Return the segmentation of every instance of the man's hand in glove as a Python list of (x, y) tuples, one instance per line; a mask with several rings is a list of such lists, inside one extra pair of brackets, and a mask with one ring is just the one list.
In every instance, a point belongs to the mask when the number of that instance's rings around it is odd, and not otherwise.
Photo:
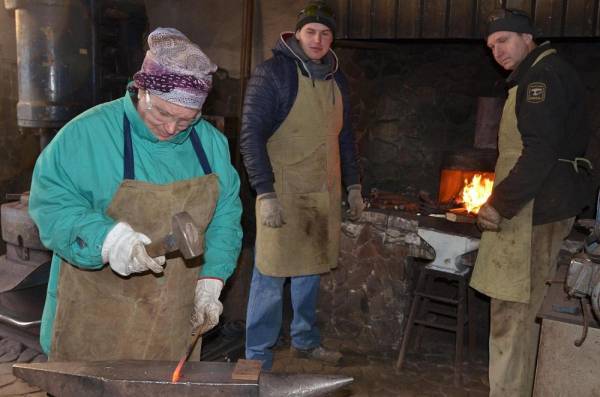
[(128, 223), (119, 222), (110, 230), (105, 239), (102, 248), (102, 253), (103, 263), (109, 263), (110, 267), (117, 273), (124, 276), (149, 270), (155, 273), (162, 273), (165, 262), (165, 257), (161, 256), (156, 258), (149, 257), (144, 246), (152, 241), (145, 235), (134, 231)]
[(224, 284), (222, 280), (213, 278), (204, 278), (198, 280), (195, 292), (194, 309), (191, 320), (193, 329), (197, 329), (198, 327), (202, 327), (201, 332), (203, 333), (211, 329), (217, 325), (219, 321), (219, 317), (223, 311), (223, 307), (219, 299), (220, 294)]
[(363, 211), (365, 206), (361, 192), (362, 188), (360, 184), (349, 185), (347, 189), (348, 193), (347, 198), (349, 206), (348, 216), (348, 220), (355, 221), (359, 219)]
[(278, 228), (282, 226), (285, 222), (283, 216), (283, 209), (277, 197), (275, 192), (260, 194), (257, 198), (260, 204), (259, 208), (260, 214), (260, 222), (264, 225), (274, 228)]
[(490, 231), (500, 231), (499, 225), (501, 220), (501, 215), (497, 212), (495, 208), (488, 204), (484, 204), (480, 209), (478, 213), (477, 222), (479, 228), (483, 231), (487, 230)]

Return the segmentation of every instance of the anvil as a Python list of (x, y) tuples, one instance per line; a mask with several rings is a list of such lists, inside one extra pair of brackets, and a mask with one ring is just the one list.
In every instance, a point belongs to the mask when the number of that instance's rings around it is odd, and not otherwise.
[(263, 372), (257, 381), (235, 380), (231, 377), (235, 364), (216, 362), (187, 362), (184, 374), (178, 383), (171, 383), (171, 374), (177, 363), (169, 361), (119, 360), (115, 361), (81, 362), (56, 362), (21, 364), (12, 365), (14, 375), (56, 397), (114, 397), (137, 396), (202, 397), (219, 396), (297, 397), (320, 396), (349, 384), (353, 381), (351, 377), (332, 375), (291, 374)]

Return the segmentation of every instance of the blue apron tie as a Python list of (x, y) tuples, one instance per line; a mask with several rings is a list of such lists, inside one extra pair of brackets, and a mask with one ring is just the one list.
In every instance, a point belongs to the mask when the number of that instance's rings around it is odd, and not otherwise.
[[(124, 115), (123, 119), (124, 135), (124, 179), (134, 180), (135, 176), (134, 165), (133, 148), (130, 124), (128, 118)], [(190, 133), (190, 138), (195, 152), (205, 175), (212, 173), (212, 171), (205, 152), (194, 127)]]
[(193, 126), (190, 136), (191, 141), (205, 175), (212, 173), (212, 171), (205, 152), (203, 148), (199, 138), (194, 127)]

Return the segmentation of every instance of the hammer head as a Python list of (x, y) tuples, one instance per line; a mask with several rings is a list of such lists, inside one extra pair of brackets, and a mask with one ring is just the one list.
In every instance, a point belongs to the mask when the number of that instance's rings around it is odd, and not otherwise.
[(201, 239), (200, 230), (189, 213), (185, 211), (174, 214), (172, 218), (172, 233), (177, 243), (178, 248), (185, 259), (192, 259), (202, 254), (204, 249), (203, 244), (203, 239)]

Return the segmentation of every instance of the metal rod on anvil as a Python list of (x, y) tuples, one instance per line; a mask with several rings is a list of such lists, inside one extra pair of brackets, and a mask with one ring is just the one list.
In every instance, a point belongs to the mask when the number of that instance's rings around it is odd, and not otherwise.
[(321, 396), (351, 383), (354, 378), (343, 376), (329, 375), (262, 373), (257, 381), (231, 379), (235, 364), (216, 362), (187, 362), (185, 382), (173, 383), (167, 380), (174, 363), (170, 361), (152, 361), (130, 360), (126, 361), (83, 362), (56, 362), (21, 364), (12, 365), (14, 375), (56, 397), (101, 397), (105, 396), (118, 397), (163, 395), (171, 397), (212, 396), (301, 397), (310, 397)]
[(173, 372), (171, 378), (171, 382), (175, 383), (179, 381), (181, 377), (181, 373), (183, 366), (191, 354), (199, 339), (206, 331), (204, 324), (196, 329), (195, 333), (192, 334), (191, 339), (188, 345), (186, 352), (179, 361), (177, 366)]

